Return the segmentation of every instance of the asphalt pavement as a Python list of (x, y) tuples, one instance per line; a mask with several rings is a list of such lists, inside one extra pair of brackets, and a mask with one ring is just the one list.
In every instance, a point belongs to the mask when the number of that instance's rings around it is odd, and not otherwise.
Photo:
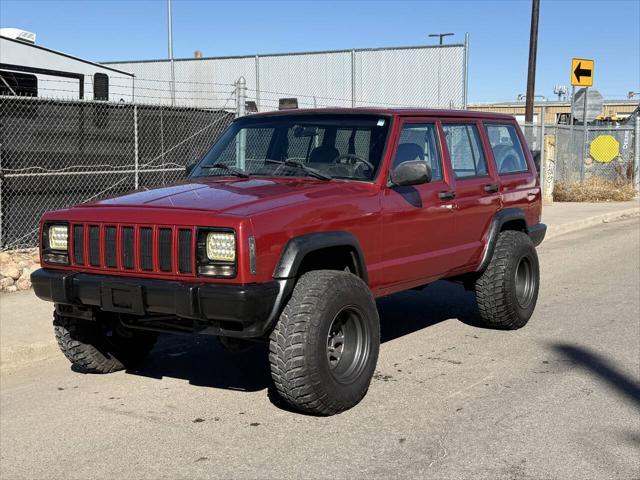
[(0, 373), (0, 478), (28, 478), (422, 478), (525, 479), (536, 478), (640, 478), (640, 220), (633, 218), (578, 231), (545, 241), (540, 248), (542, 287), (536, 312), (527, 327), (510, 333), (474, 327), (476, 315), (474, 298), (457, 285), (439, 282), (422, 291), (405, 292), (379, 301), (383, 340), (376, 374), (366, 398), (355, 409), (326, 419), (288, 411), (271, 392), (265, 348), (241, 354), (226, 353), (210, 338), (165, 337), (139, 370), (100, 376), (76, 373), (62, 356)]

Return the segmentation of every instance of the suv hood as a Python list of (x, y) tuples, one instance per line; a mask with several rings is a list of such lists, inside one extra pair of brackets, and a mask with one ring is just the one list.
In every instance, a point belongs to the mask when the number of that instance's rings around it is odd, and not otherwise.
[(140, 190), (121, 196), (81, 205), (82, 208), (109, 207), (147, 207), (204, 210), (225, 214), (246, 215), (269, 209), (295, 204), (311, 199), (317, 200), (323, 197), (342, 196), (359, 192), (371, 191), (375, 185), (361, 182), (347, 182), (338, 180), (326, 181), (311, 179), (289, 178), (258, 178), (226, 180), (214, 179), (205, 179), (191, 180), (171, 186)]

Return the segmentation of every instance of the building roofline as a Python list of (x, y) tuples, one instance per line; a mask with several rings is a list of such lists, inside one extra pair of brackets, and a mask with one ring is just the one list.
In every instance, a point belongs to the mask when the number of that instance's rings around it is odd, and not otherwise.
[[(309, 55), (337, 53), (364, 52), (391, 50), (404, 50), (434, 48), (441, 48), (464, 47), (464, 44), (448, 44), (444, 45), (425, 45), (403, 46), (387, 47), (365, 48), (330, 50), (312, 51), (272, 53), (245, 55), (223, 56), (216, 56), (197, 58), (186, 57), (174, 59), (174, 62), (182, 62), (208, 60), (250, 59), (257, 57), (263, 58), (268, 57)], [(169, 62), (169, 59), (150, 59), (148, 60), (129, 60), (109, 61), (101, 62), (101, 64), (143, 63), (150, 63)]]
[(112, 71), (126, 75), (131, 77), (135, 77), (134, 74), (98, 63), (89, 61), (81, 58), (38, 45), (25, 42), (0, 35), (0, 38), (28, 47), (38, 49), (71, 59), (100, 68), (106, 69)]
[[(514, 102), (486, 102), (468, 103), (469, 107), (524, 107), (526, 102), (520, 102), (516, 101)], [(603, 104), (607, 105), (614, 104), (625, 104), (634, 105), (639, 103), (638, 100), (632, 99), (604, 99)], [(570, 105), (571, 101), (555, 101), (535, 101), (533, 105), (540, 106), (544, 105), (545, 107), (552, 106), (566, 106)]]

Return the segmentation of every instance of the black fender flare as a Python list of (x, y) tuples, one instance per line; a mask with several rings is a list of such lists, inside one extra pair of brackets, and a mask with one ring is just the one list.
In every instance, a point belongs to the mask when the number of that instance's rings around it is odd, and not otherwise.
[(333, 247), (348, 247), (352, 249), (355, 254), (354, 262), (358, 271), (354, 272), (368, 284), (368, 275), (364, 255), (358, 239), (352, 233), (345, 231), (326, 231), (301, 235), (290, 239), (284, 247), (278, 263), (275, 268), (273, 276), (274, 279), (289, 279), (295, 277), (304, 258), (307, 254), (321, 249)]
[(487, 232), (487, 240), (481, 261), (476, 271), (480, 272), (486, 269), (492, 257), (498, 237), (503, 225), (512, 221), (521, 221), (524, 225), (524, 233), (529, 234), (525, 212), (520, 208), (513, 207), (515, 208), (506, 208), (497, 212), (494, 216)]

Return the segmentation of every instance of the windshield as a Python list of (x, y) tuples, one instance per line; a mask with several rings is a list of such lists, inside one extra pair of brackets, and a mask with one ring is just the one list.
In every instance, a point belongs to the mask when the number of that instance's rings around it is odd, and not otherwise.
[(194, 169), (191, 177), (240, 175), (282, 177), (313, 177), (325, 180), (334, 178), (370, 181), (374, 179), (379, 168), (389, 128), (390, 117), (359, 114), (347, 115), (313, 114), (295, 115), (244, 118), (233, 123)]

